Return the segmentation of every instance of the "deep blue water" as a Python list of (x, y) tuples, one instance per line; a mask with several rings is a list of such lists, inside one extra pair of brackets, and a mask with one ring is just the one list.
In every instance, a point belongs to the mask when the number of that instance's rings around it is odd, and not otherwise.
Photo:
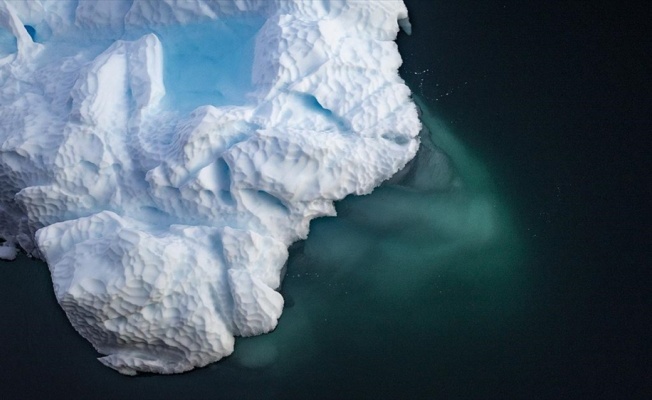
[(398, 37), (404, 60), (401, 74), (438, 120), (429, 121), (439, 145), (448, 149), (452, 162), (467, 182), (462, 192), (416, 193), (388, 185), (363, 198), (349, 198), (338, 204), (339, 218), (315, 220), (308, 240), (293, 247), (283, 288), (288, 304), (277, 330), (270, 335), (238, 341), (235, 355), (222, 362), (184, 375), (124, 377), (100, 365), (91, 346), (75, 333), (54, 299), (46, 266), (24, 259), (0, 265), (0, 315), (4, 319), (0, 342), (0, 398), (278, 398), (555, 398), (643, 398), (652, 391), (649, 364), (649, 219), (650, 186), (646, 183), (650, 119), (645, 100), (649, 98), (647, 70), (651, 64), (641, 21), (645, 12), (606, 2), (497, 2), (408, 0), (414, 35)]

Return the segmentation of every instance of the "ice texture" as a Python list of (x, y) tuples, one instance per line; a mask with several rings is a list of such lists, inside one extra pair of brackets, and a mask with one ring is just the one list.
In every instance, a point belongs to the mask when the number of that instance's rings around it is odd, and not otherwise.
[(259, 335), (275, 329), (285, 303), (278, 291), (290, 243), (307, 237), (310, 219), (335, 215), (333, 202), (350, 194), (365, 195), (405, 166), (418, 150), (420, 122), (409, 92), (397, 71), (402, 61), (394, 40), (400, 27), (411, 29), (402, 0), (367, 1), (237, 0), (136, 0), (114, 1), (62, 0), (0, 1), (0, 6), (0, 201), (0, 258), (13, 259), (18, 248), (49, 263), (56, 297), (75, 329), (105, 356), (99, 361), (122, 373), (178, 373), (216, 361), (233, 353), (234, 337)]

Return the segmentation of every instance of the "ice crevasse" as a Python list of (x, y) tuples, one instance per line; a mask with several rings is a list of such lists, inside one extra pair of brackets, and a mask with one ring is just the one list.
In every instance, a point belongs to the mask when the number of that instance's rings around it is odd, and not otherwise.
[(0, 6), (0, 205), (0, 258), (13, 259), (18, 248), (48, 262), (57, 299), (75, 329), (104, 355), (99, 361), (122, 373), (178, 373), (216, 361), (233, 353), (234, 337), (264, 334), (274, 329), (284, 306), (279, 290), (288, 245), (307, 236), (311, 218), (336, 215), (333, 202), (350, 194), (366, 194), (401, 169), (417, 152), (421, 125), (409, 91), (397, 72), (401, 59), (394, 40), (400, 27), (411, 29), (403, 1), (177, 0), (136, 0), (114, 1), (61, 0), (1, 1)]

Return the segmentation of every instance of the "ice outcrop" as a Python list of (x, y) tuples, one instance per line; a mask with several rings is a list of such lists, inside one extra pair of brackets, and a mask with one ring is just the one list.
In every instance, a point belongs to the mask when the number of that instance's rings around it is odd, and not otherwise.
[(234, 337), (258, 335), (274, 330), (284, 306), (278, 291), (289, 244), (307, 236), (310, 219), (335, 214), (333, 202), (350, 194), (365, 194), (400, 170), (416, 153), (420, 126), (415, 105), (397, 72), (401, 59), (394, 40), (400, 26), (409, 31), (406, 9), (402, 1), (183, 0), (67, 1), (58, 0), (0, 1), (0, 239), (0, 258), (13, 259), (17, 247), (48, 262), (57, 298), (76, 330), (104, 355), (99, 361), (127, 375), (139, 372), (178, 373), (219, 360), (233, 351)]

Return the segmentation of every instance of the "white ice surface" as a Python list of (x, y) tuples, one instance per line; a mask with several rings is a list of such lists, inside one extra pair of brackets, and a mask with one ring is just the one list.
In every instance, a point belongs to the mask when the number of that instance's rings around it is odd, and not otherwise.
[(284, 301), (278, 290), (289, 244), (307, 236), (310, 219), (335, 215), (333, 202), (350, 194), (365, 194), (400, 170), (417, 152), (420, 123), (409, 91), (396, 71), (402, 62), (394, 40), (400, 27), (411, 29), (402, 0), (368, 1), (213, 0), (132, 0), (119, 1), (62, 0), (0, 1), (0, 240), (0, 258), (11, 259), (17, 246), (49, 263), (57, 299), (77, 331), (101, 353), (103, 364), (129, 375), (137, 372), (178, 373), (216, 361), (233, 352), (234, 337), (259, 335), (275, 329)]

